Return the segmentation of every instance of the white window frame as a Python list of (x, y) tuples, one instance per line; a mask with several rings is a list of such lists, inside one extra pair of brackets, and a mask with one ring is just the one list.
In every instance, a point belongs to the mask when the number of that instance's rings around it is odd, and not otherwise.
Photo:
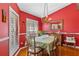
[[(37, 22), (36, 26), (37, 24), (37, 28), (38, 26), (38, 21), (28, 18), (26, 18), (26, 33), (27, 35), (25, 36), (28, 36), (27, 31), (27, 25), (28, 27), (27, 22), (28, 20), (32, 21), (36, 21)], [(38, 27), (36, 30), (35, 28), (35, 32), (39, 31), (38, 30)], [(34, 30), (31, 29), (30, 31), (34, 31)], [(37, 36), (38, 36), (38, 35), (37, 34)]]

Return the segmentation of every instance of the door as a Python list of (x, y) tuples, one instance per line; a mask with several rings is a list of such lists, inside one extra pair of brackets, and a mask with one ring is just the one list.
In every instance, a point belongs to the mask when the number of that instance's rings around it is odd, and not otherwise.
[(19, 34), (18, 36), (19, 32), (19, 16), (10, 6), (9, 9), (9, 55), (14, 55), (14, 54), (17, 50), (19, 47)]

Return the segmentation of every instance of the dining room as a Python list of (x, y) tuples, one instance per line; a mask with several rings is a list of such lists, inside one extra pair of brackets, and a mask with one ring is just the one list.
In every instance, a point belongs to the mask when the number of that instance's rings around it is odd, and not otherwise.
[(0, 21), (0, 56), (79, 56), (79, 25), (79, 4), (77, 3), (0, 3), (0, 18), (1, 16)]

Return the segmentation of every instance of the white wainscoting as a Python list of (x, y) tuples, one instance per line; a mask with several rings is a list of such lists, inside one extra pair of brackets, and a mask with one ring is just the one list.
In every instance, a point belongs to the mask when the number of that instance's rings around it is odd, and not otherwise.
[(26, 35), (26, 33), (19, 33), (19, 35)]
[(4, 38), (0, 38), (0, 42), (1, 42), (5, 41), (9, 39), (9, 37), (2, 37)]
[(72, 34), (79, 35), (79, 33), (73, 33), (63, 32), (59, 32), (59, 34)]

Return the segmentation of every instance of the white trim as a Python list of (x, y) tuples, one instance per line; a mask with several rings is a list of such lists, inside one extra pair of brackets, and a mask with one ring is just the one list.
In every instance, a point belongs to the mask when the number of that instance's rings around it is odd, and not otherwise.
[(26, 35), (26, 33), (19, 33), (19, 35)]
[(2, 37), (4, 38), (0, 38), (0, 42), (2, 42), (9, 39), (9, 37)]
[(27, 47), (28, 46), (23, 46), (25, 47), (21, 47), (14, 56), (17, 56), (19, 52), (23, 49)]
[(79, 33), (73, 33), (63, 32), (59, 32), (59, 34), (74, 34), (79, 35)]
[[(14, 50), (14, 52), (9, 53), (9, 55), (13, 55), (17, 51), (17, 49), (19, 49), (19, 31), (20, 31), (20, 28), (19, 28), (20, 26), (19, 26), (19, 14), (11, 6), (9, 6), (9, 15), (11, 10), (14, 14), (16, 14), (17, 17), (18, 17), (18, 45), (14, 47), (16, 47), (16, 49)], [(9, 52), (10, 52), (10, 44), (9, 44)], [(10, 23), (10, 17), (9, 17), (9, 23)], [(9, 43), (10, 43), (10, 39), (9, 39)], [(10, 24), (9, 24), (9, 27), (10, 27)], [(9, 33), (9, 36), (10, 36), (10, 33)], [(9, 30), (11, 30), (9, 29)], [(9, 31), (10, 32), (10, 31)]]
[(79, 46), (77, 46), (75, 47), (79, 49)]
[(10, 6), (9, 5), (9, 10), (16, 14), (18, 17), (19, 16), (18, 13), (16, 13), (16, 11)]

